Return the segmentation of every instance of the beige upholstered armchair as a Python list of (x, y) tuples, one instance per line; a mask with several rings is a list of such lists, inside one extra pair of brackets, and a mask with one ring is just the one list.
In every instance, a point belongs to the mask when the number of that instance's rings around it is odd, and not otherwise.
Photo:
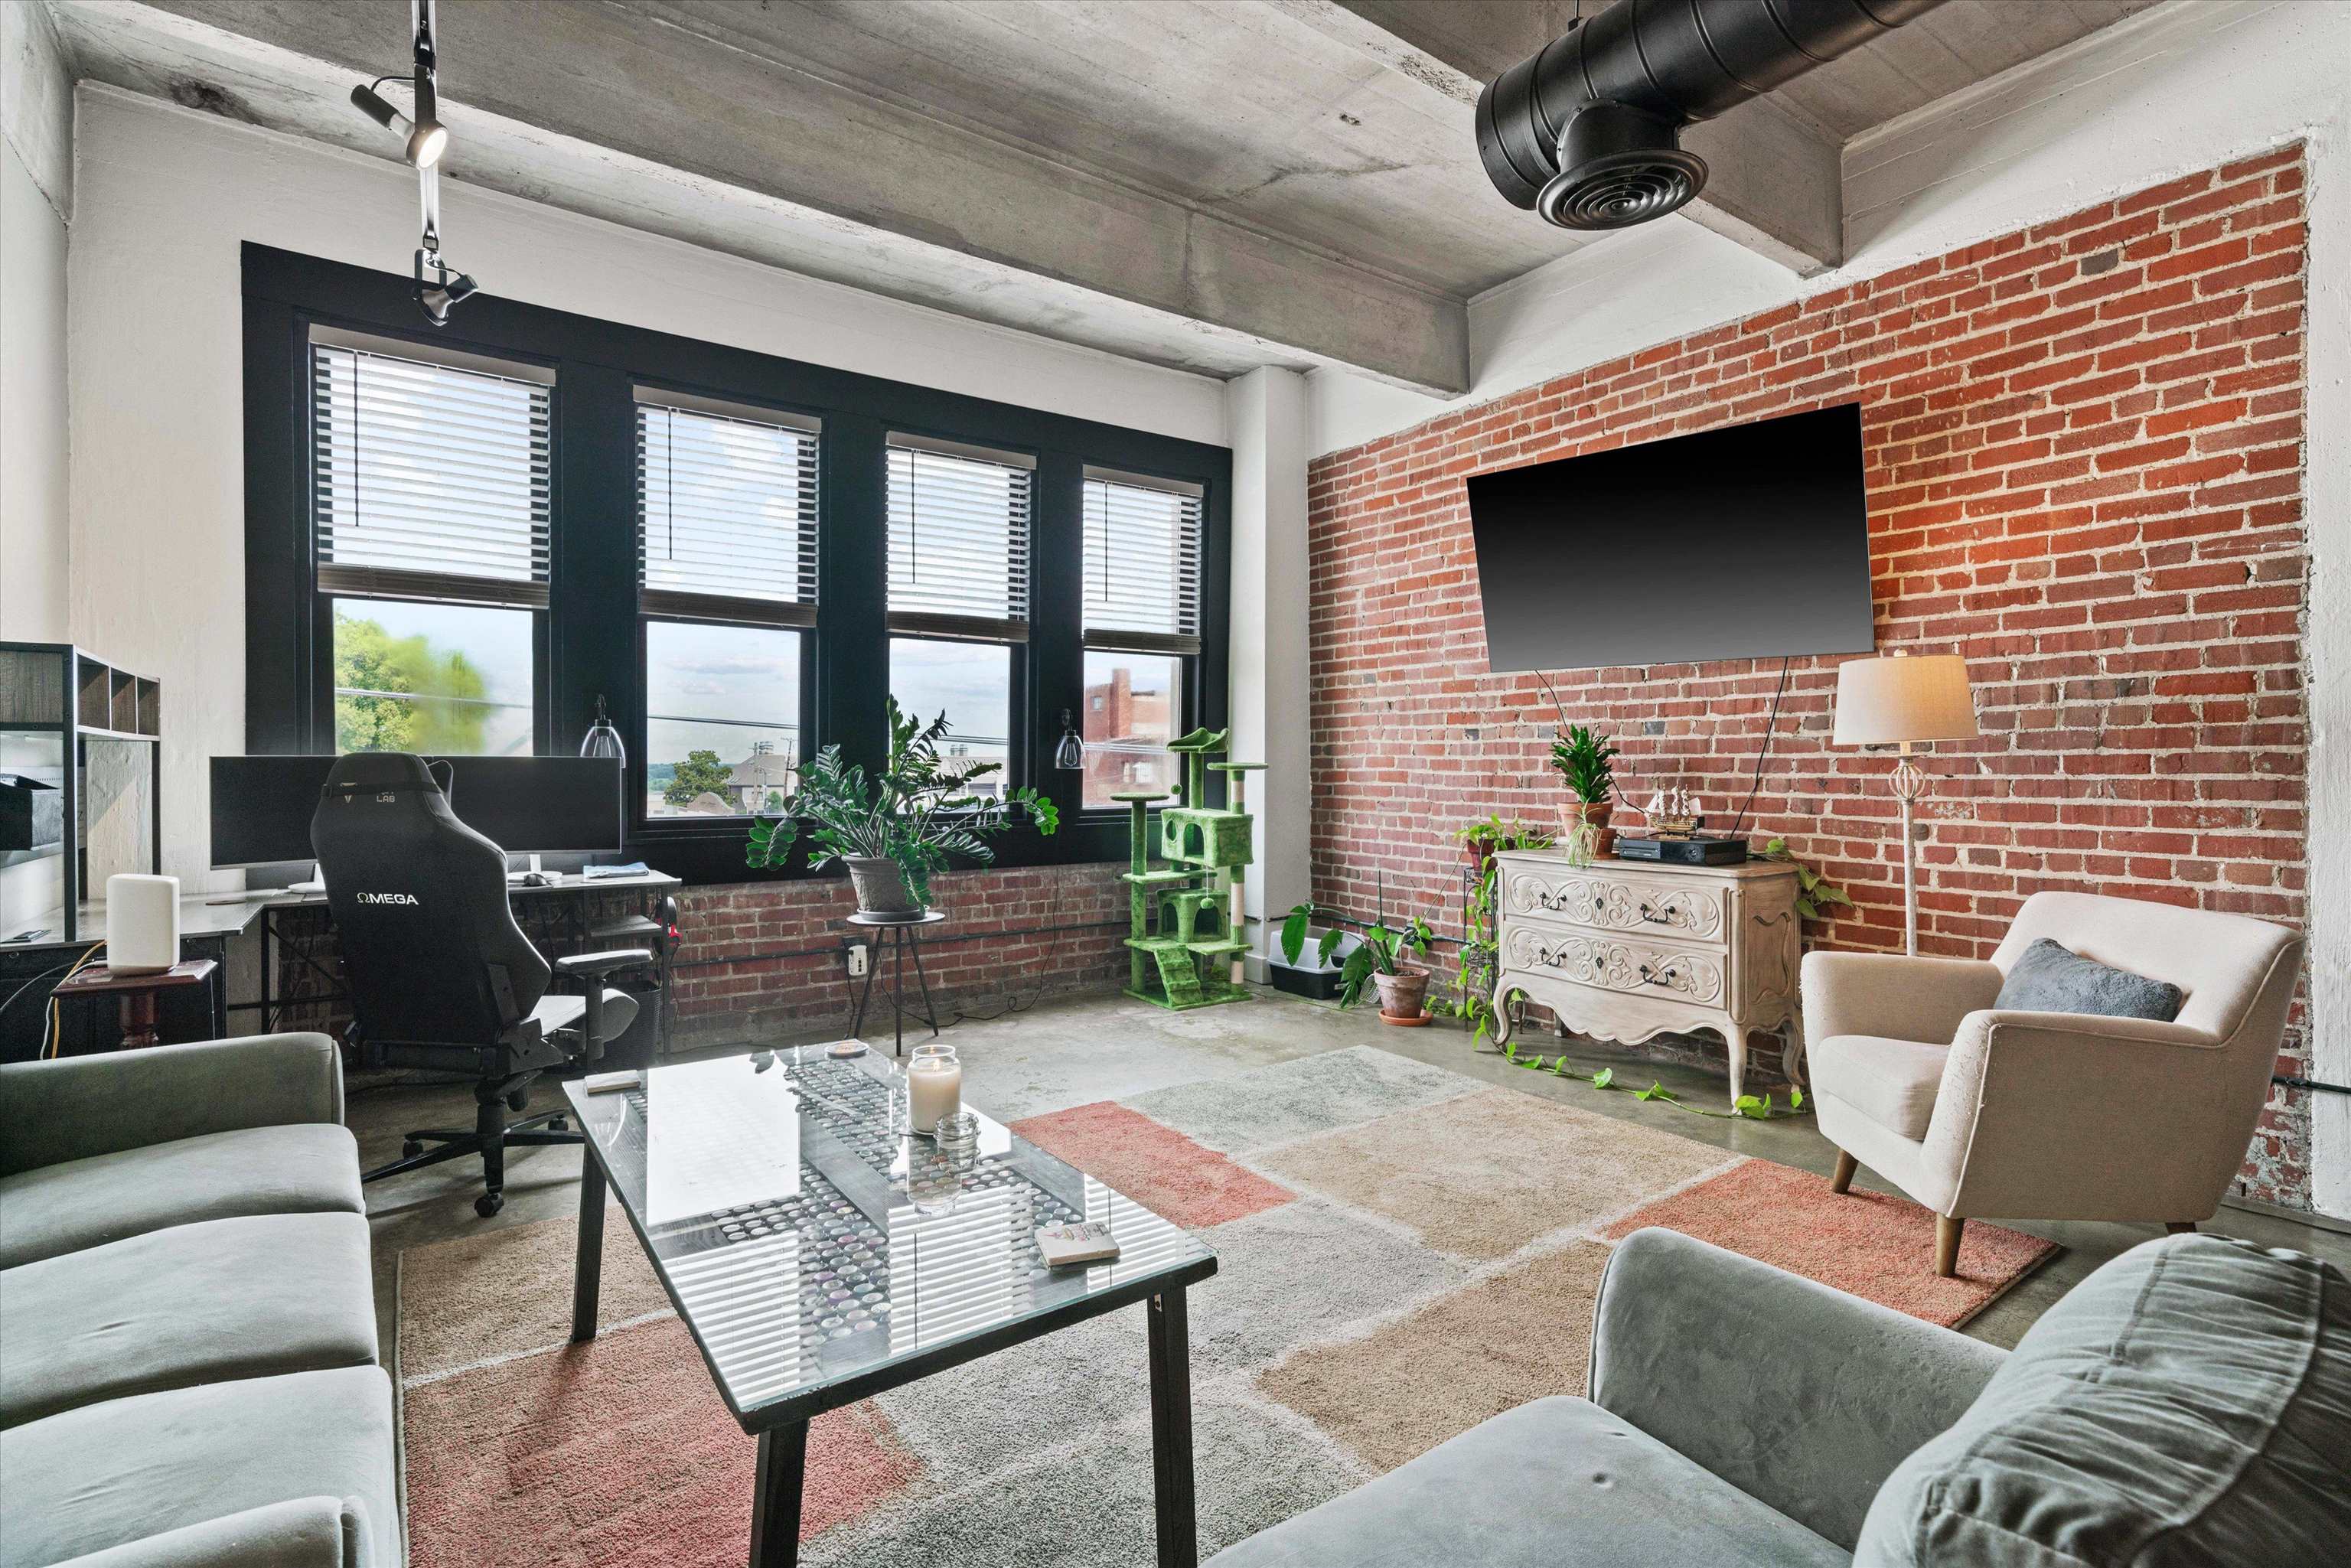
[[(1841, 1150), (1834, 1187), (1846, 1192), (1857, 1165), (1865, 1165), (1938, 1215), (1936, 1272), (1952, 1275), (1964, 1222), (1969, 1217), (2165, 1221), (2177, 1231), (2211, 1216), (2241, 1163), (2266, 1097), (2300, 966), (2300, 934), (2262, 920), (2098, 895), (2041, 892), (2028, 898), (1991, 961), (1836, 953), (1810, 953), (1802, 963), (1802, 994), (1819, 1128)], [(2043, 936), (2101, 963), (2178, 986), (2186, 995), (2175, 1021), (1996, 1009), (2005, 975), (2030, 944)]]

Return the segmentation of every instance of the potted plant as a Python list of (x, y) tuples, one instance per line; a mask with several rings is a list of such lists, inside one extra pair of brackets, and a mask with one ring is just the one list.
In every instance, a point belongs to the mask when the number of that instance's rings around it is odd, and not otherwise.
[(1503, 850), (1546, 847), (1551, 841), (1550, 837), (1518, 821), (1491, 815), (1455, 829), (1454, 837), (1463, 846), (1469, 864), (1482, 880), (1490, 877), (1494, 854)]
[(1603, 858), (1612, 852), (1616, 833), (1609, 825), (1614, 805), (1613, 760), (1620, 754), (1611, 738), (1583, 726), (1574, 726), (1552, 747), (1552, 765), (1562, 776), (1572, 799), (1561, 807), (1562, 829), (1573, 840), (1581, 840), (1578, 824), (1589, 830), (1591, 856)]
[[(1400, 961), (1405, 952), (1426, 953), (1434, 935), (1424, 921), (1415, 916), (1400, 929), (1391, 929), (1382, 921), (1363, 928), (1359, 945), (1347, 954), (1340, 976), (1339, 1005), (1351, 1008), (1361, 998), (1366, 980), (1378, 991), (1382, 1020), (1408, 1026), (1427, 1022), (1425, 1000), (1429, 974), (1426, 969), (1406, 967)], [(1290, 911), (1280, 934), (1285, 960), (1295, 966), (1314, 911), (1311, 904), (1301, 904)], [(1320, 955), (1325, 962), (1341, 939), (1335, 925), (1323, 932)]]
[(1551, 834), (1517, 821), (1490, 816), (1457, 829), (1454, 836), (1471, 850), (1474, 873), (1464, 898), (1464, 939), (1458, 949), (1454, 982), (1456, 1015), (1475, 1028), (1475, 1044), (1481, 1044), (1490, 1031), (1491, 1013), (1489, 997), (1499, 959), (1494, 945), (1497, 885), (1493, 856), (1503, 851), (1550, 848), (1554, 841)]
[(796, 791), (782, 802), (783, 813), (778, 820), (755, 819), (747, 849), (747, 864), (757, 868), (781, 864), (804, 828), (814, 847), (808, 864), (814, 871), (839, 859), (848, 867), (861, 914), (878, 920), (910, 922), (922, 918), (929, 898), (931, 874), (947, 867), (952, 853), (986, 862), (994, 858), (986, 838), (1008, 827), (1018, 807), (1048, 836), (1058, 829), (1058, 810), (1051, 800), (1025, 787), (997, 799), (973, 794), (968, 786), (1002, 768), (997, 761), (947, 763), (939, 756), (938, 744), (949, 728), (945, 715), (926, 725), (886, 698), (891, 743), (883, 771), (870, 779), (862, 766), (843, 762), (838, 744), (825, 747), (801, 774)]

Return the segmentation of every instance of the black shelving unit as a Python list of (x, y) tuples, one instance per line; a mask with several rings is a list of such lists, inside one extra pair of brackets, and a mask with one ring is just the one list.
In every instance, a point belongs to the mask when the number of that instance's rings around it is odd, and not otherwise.
[(38, 946), (97, 940), (103, 925), (88, 907), (89, 885), (88, 801), (91, 747), (133, 747), (141, 751), (147, 775), (146, 871), (161, 865), (161, 683), (114, 664), (70, 643), (0, 642), (0, 770), (21, 772), (54, 783), (62, 795), (63, 836), (57, 845), (0, 852), (0, 875), (54, 859), (54, 900), (29, 900), (19, 892), (0, 915), (0, 951), (26, 930), (41, 929)]

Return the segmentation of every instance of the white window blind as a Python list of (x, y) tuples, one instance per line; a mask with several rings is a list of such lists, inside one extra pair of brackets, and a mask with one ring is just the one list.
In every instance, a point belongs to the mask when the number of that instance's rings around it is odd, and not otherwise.
[(1083, 478), (1082, 621), (1088, 647), (1132, 652), (1193, 654), (1200, 652), (1203, 503), (1202, 487), (1088, 467)]
[(1029, 626), (1033, 460), (1024, 456), (893, 434), (888, 451), (888, 623), (894, 633), (1026, 641)]
[(785, 626), (813, 625), (818, 590), (819, 432), (816, 422), (640, 390), (637, 414), (641, 609), (652, 614)]
[(314, 336), (311, 350), (312, 497), (317, 580), (320, 591), (542, 608), (549, 602), (551, 387), (540, 373), (520, 366), (509, 374), (413, 358)]

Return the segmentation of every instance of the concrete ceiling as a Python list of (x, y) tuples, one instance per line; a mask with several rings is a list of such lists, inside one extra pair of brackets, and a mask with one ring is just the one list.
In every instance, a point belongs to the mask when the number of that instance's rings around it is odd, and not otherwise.
[[(1224, 376), (1263, 363), (1341, 366), (1416, 390), (1457, 393), (1468, 384), (1467, 300), (1599, 237), (1551, 228), (1493, 193), (1475, 153), (1471, 110), (1481, 82), (1567, 28), (1574, 0), (442, 0), (444, 116), (454, 132), (450, 175), (820, 277), (1158, 362)], [(1842, 258), (1841, 149), (1848, 137), (2143, 9), (2155, 0), (1950, 0), (1941, 10), (1687, 134), (1714, 173), (1692, 216), (1802, 271)], [(402, 68), (407, 0), (49, 0), (80, 75), (382, 156), (391, 147), (345, 100), (350, 81)]]

